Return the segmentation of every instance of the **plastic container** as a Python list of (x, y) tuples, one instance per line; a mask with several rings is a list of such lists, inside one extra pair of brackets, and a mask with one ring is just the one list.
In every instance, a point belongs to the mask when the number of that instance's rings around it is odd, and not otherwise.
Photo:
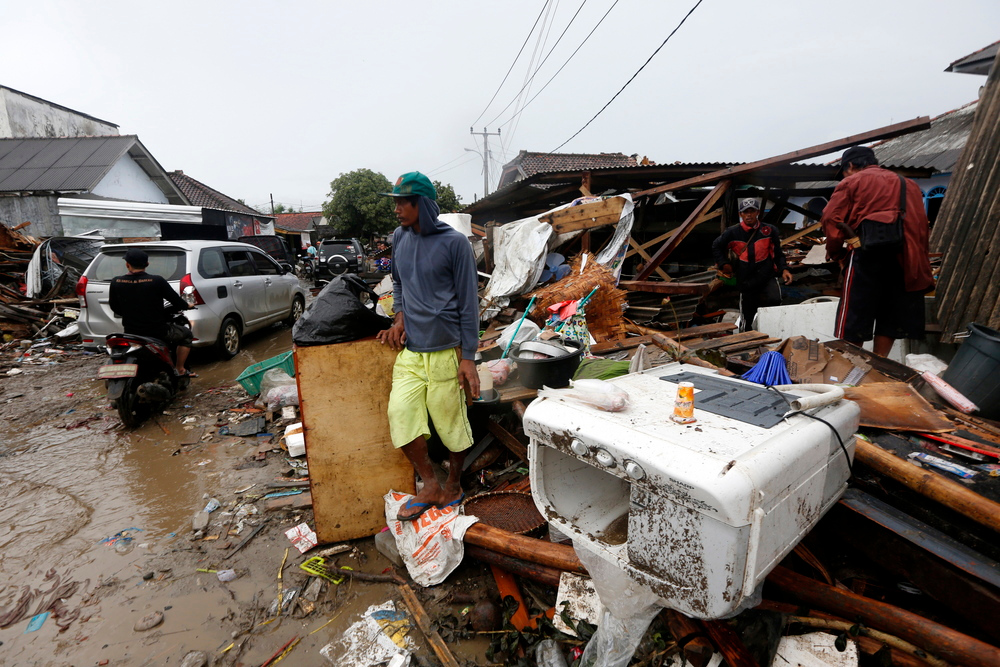
[(533, 389), (540, 389), (544, 386), (552, 388), (560, 388), (568, 386), (579, 365), (583, 349), (576, 341), (566, 341), (567, 347), (577, 347), (576, 351), (565, 356), (541, 359), (535, 359), (518, 356), (515, 361), (519, 370), (521, 383), (525, 387)]
[(276, 367), (280, 368), (291, 377), (295, 377), (295, 364), (292, 350), (247, 367), (236, 380), (249, 394), (256, 395), (260, 393), (260, 384), (266, 371)]
[(289, 456), (294, 457), (299, 457), (305, 455), (306, 450), (302, 422), (287, 426), (285, 432), (284, 437)]
[(1000, 331), (975, 323), (968, 324), (969, 336), (961, 345), (947, 369), (941, 378), (979, 407), (979, 416), (991, 419), (1000, 419)]

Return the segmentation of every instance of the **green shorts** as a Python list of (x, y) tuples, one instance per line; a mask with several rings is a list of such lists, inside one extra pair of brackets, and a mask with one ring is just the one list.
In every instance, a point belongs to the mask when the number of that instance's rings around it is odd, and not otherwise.
[(388, 418), (393, 446), (398, 448), (408, 445), (420, 436), (430, 437), (428, 418), (433, 422), (436, 432), (445, 446), (452, 452), (464, 451), (472, 446), (472, 434), (466, 411), (465, 393), (458, 382), (459, 359), (455, 349), (450, 349), (433, 352), (414, 352), (404, 348), (398, 355), (394, 365), (392, 388), (388, 405)]

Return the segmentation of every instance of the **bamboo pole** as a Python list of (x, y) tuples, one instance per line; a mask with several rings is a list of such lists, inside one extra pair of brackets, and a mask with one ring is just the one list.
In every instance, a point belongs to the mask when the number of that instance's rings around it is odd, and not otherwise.
[(973, 667), (995, 667), (1000, 664), (1000, 649), (991, 645), (898, 607), (867, 598), (848, 591), (824, 584), (779, 566), (767, 576), (768, 581), (796, 598), (816, 607), (824, 609), (846, 618), (857, 618), (870, 627), (877, 628), (913, 644), (951, 663)]
[(476, 523), (469, 527), (464, 536), (465, 542), (505, 555), (558, 570), (586, 574), (586, 569), (577, 557), (573, 547), (518, 535), (480, 523)]
[(855, 452), (856, 460), (893, 479), (914, 491), (951, 509), (982, 525), (1000, 533), (1000, 503), (988, 499), (956, 482), (947, 479), (935, 472), (915, 466), (874, 444), (858, 439)]

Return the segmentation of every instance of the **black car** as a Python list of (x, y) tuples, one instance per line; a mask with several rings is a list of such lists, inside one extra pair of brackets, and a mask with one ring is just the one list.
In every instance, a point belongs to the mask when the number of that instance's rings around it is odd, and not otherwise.
[(250, 236), (242, 236), (238, 238), (239, 242), (251, 244), (261, 249), (277, 261), (294, 267), (297, 261), (296, 255), (285, 238), (275, 235), (254, 235)]
[(356, 239), (324, 239), (320, 244), (318, 250), (318, 278), (327, 279), (345, 273), (359, 273), (365, 267), (365, 255), (361, 243)]

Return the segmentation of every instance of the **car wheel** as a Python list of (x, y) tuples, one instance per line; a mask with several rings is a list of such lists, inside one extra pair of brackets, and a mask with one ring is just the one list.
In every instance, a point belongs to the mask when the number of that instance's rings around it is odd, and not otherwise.
[(222, 323), (216, 343), (216, 349), (220, 355), (225, 359), (232, 359), (240, 350), (242, 333), (240, 324), (236, 318), (230, 316), (225, 318)]
[(304, 299), (300, 296), (296, 296), (293, 300), (289, 316), (286, 318), (285, 323), (290, 327), (294, 325), (296, 321), (300, 318), (304, 311)]
[(334, 255), (327, 260), (327, 266), (329, 271), (334, 277), (348, 272), (350, 264), (346, 257), (342, 255)]

